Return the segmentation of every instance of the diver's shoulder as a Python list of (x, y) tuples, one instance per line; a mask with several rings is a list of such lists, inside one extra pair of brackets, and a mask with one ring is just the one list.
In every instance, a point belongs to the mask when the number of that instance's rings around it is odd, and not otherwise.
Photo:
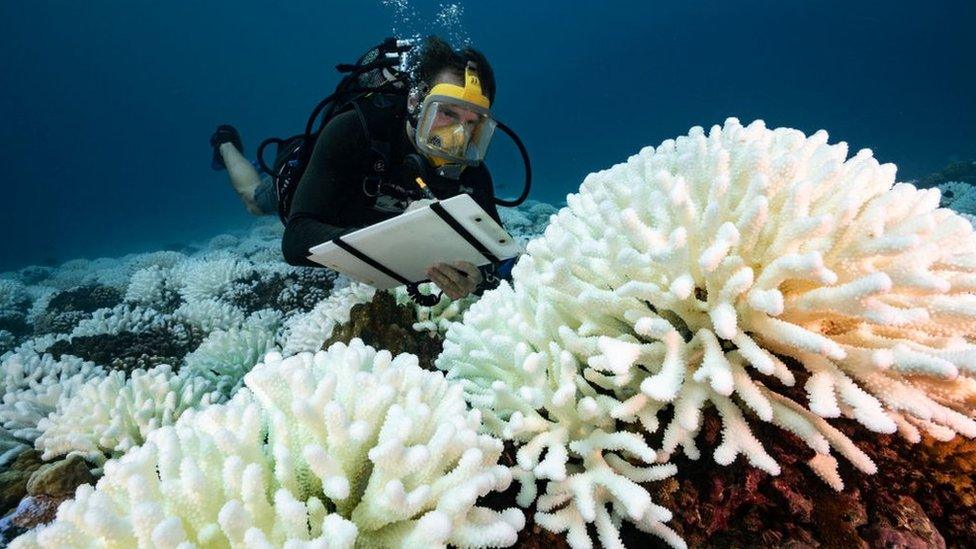
[(355, 110), (350, 108), (332, 117), (324, 128), (331, 132), (334, 131), (343, 135), (348, 136), (355, 133), (365, 135), (365, 131), (362, 126), (362, 122), (358, 114)]

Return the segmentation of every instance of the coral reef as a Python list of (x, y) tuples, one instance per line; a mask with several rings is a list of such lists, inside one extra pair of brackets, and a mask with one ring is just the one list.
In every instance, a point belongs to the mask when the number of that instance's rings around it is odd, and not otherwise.
[[(572, 547), (587, 547), (586, 523), (594, 523), (603, 545), (616, 545), (615, 518), (625, 518), (676, 543), (677, 536), (662, 528), (667, 516), (637, 482), (666, 477), (666, 470), (638, 467), (670, 457), (679, 449), (695, 460), (704, 407), (716, 410), (722, 422), (722, 442), (712, 453), (717, 464), (731, 464), (740, 453), (754, 466), (776, 476), (782, 469), (755, 433), (755, 423), (767, 422), (799, 437), (813, 452), (806, 464), (836, 491), (843, 487), (834, 450), (865, 474), (877, 471), (874, 461), (825, 418), (852, 418), (869, 430), (919, 441), (924, 433), (944, 441), (959, 433), (976, 437), (972, 408), (976, 400), (976, 348), (972, 336), (976, 321), (976, 237), (970, 224), (951, 211), (939, 208), (939, 192), (894, 183), (894, 165), (879, 165), (866, 149), (847, 160), (847, 144), (828, 145), (826, 131), (808, 137), (793, 129), (768, 130), (760, 121), (744, 127), (731, 118), (725, 124), (646, 148), (623, 163), (590, 175), (514, 268), (514, 283), (485, 294), (449, 332), (437, 365), (463, 383), (470, 403), (483, 410), (489, 431), (522, 444), (517, 460), (530, 502), (535, 479), (547, 481), (535, 521), (552, 530), (569, 530)], [(798, 381), (807, 392), (798, 400), (787, 395)], [(663, 449), (657, 455), (646, 443), (656, 435)]]
[(72, 500), (60, 505), (55, 521), (15, 539), (11, 547), (82, 547), (99, 540), (122, 546), (197, 544), (282, 545), (289, 540), (326, 542), (329, 547), (376, 546), (431, 547), (480, 547), (512, 545), (525, 520), (518, 510), (493, 511), (476, 505), (478, 497), (506, 487), (512, 478), (507, 468), (495, 464), (503, 448), (500, 441), (478, 433), (479, 413), (467, 410), (459, 389), (446, 382), (440, 374), (421, 370), (411, 355), (394, 356), (353, 341), (313, 355), (306, 353), (286, 359), (272, 353), (246, 376), (246, 387), (229, 402), (185, 413), (174, 425), (151, 432), (145, 444), (108, 463), (96, 487), (81, 485)]
[(39, 355), (25, 349), (4, 356), (0, 364), (0, 425), (14, 437), (32, 441), (40, 434), (37, 428), (38, 421), (54, 411), (60, 401), (77, 393), (87, 380), (104, 375), (104, 368), (70, 355), (55, 360), (50, 354)]
[(326, 270), (290, 267), (280, 261), (281, 224), (264, 220), (249, 230), (149, 254), (68, 261), (58, 267), (30, 267), (0, 275), (0, 511), (0, 546), (22, 532), (14, 546), (158, 545), (305, 546), (431, 546), (616, 547), (629, 546), (950, 546), (976, 543), (975, 441), (976, 429), (976, 237), (971, 226), (976, 195), (965, 178), (943, 178), (924, 191), (894, 181), (894, 166), (878, 164), (867, 150), (847, 159), (846, 144), (829, 145), (824, 131), (811, 135), (732, 120), (643, 150), (618, 165), (589, 175), (563, 208), (532, 201), (501, 213), (505, 227), (527, 248), (510, 283), (484, 294), (421, 308), (401, 289), (381, 293)]
[(58, 456), (76, 454), (97, 463), (103, 462), (107, 456), (117, 456), (143, 443), (149, 433), (163, 426), (171, 425), (188, 409), (207, 405), (218, 396), (212, 395), (213, 387), (205, 378), (185, 373), (174, 374), (170, 366), (165, 364), (147, 371), (137, 369), (127, 376), (124, 372), (114, 371), (103, 377), (94, 378), (78, 388), (70, 398), (62, 399), (55, 410), (36, 424), (40, 434), (35, 443), (36, 448), (43, 451), (42, 459), (48, 460)]

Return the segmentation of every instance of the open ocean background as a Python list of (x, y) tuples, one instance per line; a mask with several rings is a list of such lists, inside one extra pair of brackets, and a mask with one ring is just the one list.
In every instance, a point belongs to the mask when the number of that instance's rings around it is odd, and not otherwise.
[[(217, 123), (232, 123), (241, 130), (249, 157), (264, 136), (296, 134), (311, 108), (339, 81), (334, 64), (354, 61), (361, 52), (393, 33), (441, 35), (456, 42), (467, 39), (488, 56), (496, 73), (498, 91), (494, 113), (521, 134), (532, 155), (535, 182), (531, 198), (555, 203), (576, 190), (586, 174), (615, 164), (644, 147), (686, 133), (691, 126), (720, 124), (729, 116), (812, 132), (822, 128), (855, 150), (870, 147), (879, 159), (899, 165), (899, 180), (910, 180), (938, 170), (952, 161), (976, 158), (976, 3), (961, 0), (924, 3), (903, 1), (607, 1), (380, 2), (269, 1), (169, 2), (92, 0), (87, 1), (0, 2), (0, 50), (4, 57), (0, 102), (0, 217), (3, 229), (0, 272), (30, 264), (57, 264), (72, 258), (106, 256), (177, 247), (252, 223), (221, 172), (211, 172), (208, 139)], [(488, 160), (501, 196), (516, 196), (521, 188), (521, 168), (514, 149), (500, 132)]]

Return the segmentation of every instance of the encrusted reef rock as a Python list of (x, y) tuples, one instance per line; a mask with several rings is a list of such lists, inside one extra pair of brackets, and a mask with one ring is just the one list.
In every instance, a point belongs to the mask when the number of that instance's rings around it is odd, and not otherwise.
[(21, 499), (27, 495), (27, 484), (33, 472), (41, 466), (40, 451), (29, 449), (22, 452), (8, 465), (0, 473), (0, 514), (5, 513), (18, 504)]
[(66, 496), (73, 494), (78, 486), (85, 484), (94, 483), (95, 479), (84, 459), (76, 454), (65, 459), (43, 465), (32, 474), (26, 486), (27, 493), (31, 495)]
[(350, 319), (347, 323), (337, 326), (323, 346), (324, 350), (336, 342), (350, 343), (355, 337), (376, 348), (389, 350), (392, 354), (407, 353), (416, 355), (422, 368), (433, 369), (433, 361), (441, 351), (442, 341), (435, 333), (414, 331), (413, 325), (416, 321), (414, 309), (409, 305), (398, 305), (395, 296), (388, 292), (377, 292), (370, 302), (353, 306), (350, 312)]
[[(804, 464), (812, 452), (794, 435), (782, 435), (768, 448), (783, 469), (776, 477), (740, 462), (719, 469), (703, 459), (677, 458), (678, 475), (650, 486), (655, 499), (676, 514), (671, 526), (693, 547), (731, 546), (854, 547), (963, 547), (976, 545), (976, 491), (973, 474), (976, 467), (976, 441), (959, 437), (945, 444), (927, 437), (915, 446), (896, 436), (865, 433), (849, 420), (837, 426), (878, 464), (878, 474), (866, 475), (843, 466), (847, 487), (839, 494), (820, 481)], [(706, 413), (703, 428), (703, 453), (721, 443), (721, 424), (715, 413)], [(770, 426), (757, 424), (757, 434), (771, 436)]]
[[(20, 500), (15, 509), (0, 522), (0, 546), (4, 544), (24, 531), (49, 522), (55, 518), (56, 511), (60, 503), (72, 497), (77, 487), (84, 484), (94, 484), (96, 480), (84, 459), (77, 455), (41, 465), (35, 468), (32, 473), (23, 473), (29, 477), (24, 484), (27, 496)], [(31, 468), (38, 464), (35, 456), (26, 456)]]

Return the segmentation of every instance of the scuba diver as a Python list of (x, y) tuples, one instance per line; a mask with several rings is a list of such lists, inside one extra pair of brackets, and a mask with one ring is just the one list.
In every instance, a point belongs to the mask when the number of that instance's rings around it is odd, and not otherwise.
[[(531, 170), (524, 146), (511, 129), (491, 117), (490, 108), (496, 92), (493, 70), (483, 54), (472, 48), (456, 50), (437, 36), (430, 36), (412, 53), (413, 42), (391, 38), (366, 53), (355, 65), (337, 65), (338, 70), (348, 73), (334, 93), (321, 102), (309, 118), (304, 133), (287, 139), (268, 138), (258, 149), (256, 166), (267, 174), (264, 178), (245, 156), (239, 133), (229, 125), (220, 125), (211, 138), (214, 169), (227, 169), (232, 185), (250, 213), (260, 216), (277, 212), (285, 226), (281, 247), (285, 260), (292, 265), (322, 267), (308, 259), (309, 248), (392, 217), (418, 206), (466, 192), (501, 226), (496, 204), (513, 207), (526, 200), (531, 182)], [(427, 268), (428, 279), (452, 299), (483, 293), (509, 277), (514, 258), (476, 267), (470, 262), (436, 263)], [(496, 126), (506, 132), (518, 146), (525, 164), (526, 183), (521, 197), (511, 201), (496, 199), (491, 176), (483, 160)], [(273, 168), (264, 164), (263, 151), (270, 143), (279, 147)], [(407, 286), (415, 300), (437, 301), (418, 293), (415, 284)], [(318, 131), (314, 130), (318, 116), (325, 113)]]

